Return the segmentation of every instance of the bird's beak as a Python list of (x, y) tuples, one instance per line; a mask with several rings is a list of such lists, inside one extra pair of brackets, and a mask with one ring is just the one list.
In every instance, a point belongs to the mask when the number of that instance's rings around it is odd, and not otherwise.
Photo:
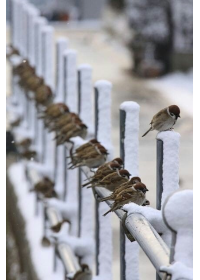
[(144, 190), (149, 191), (147, 188)]
[(181, 118), (180, 114), (178, 117)]

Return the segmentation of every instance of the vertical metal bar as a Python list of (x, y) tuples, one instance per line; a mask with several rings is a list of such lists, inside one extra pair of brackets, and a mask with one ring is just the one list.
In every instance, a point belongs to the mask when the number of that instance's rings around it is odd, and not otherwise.
[(163, 141), (158, 139), (157, 140), (157, 159), (156, 176), (157, 180), (156, 189), (156, 208), (159, 210), (161, 210), (161, 200), (163, 189)]
[[(100, 246), (99, 241), (100, 236), (99, 233), (99, 203), (96, 199), (95, 202), (95, 231), (96, 249), (96, 275), (100, 274), (99, 273), (99, 251), (100, 253), (99, 246)], [(97, 140), (98, 130), (98, 99), (99, 95), (98, 90), (99, 89), (95, 88), (95, 96), (94, 100), (95, 104), (95, 137)]]
[[(81, 197), (82, 195), (82, 187), (81, 172), (81, 168), (79, 168), (78, 171), (78, 237), (81, 237), (81, 217), (82, 201)], [(80, 114), (81, 110), (81, 71), (78, 70), (78, 114)]]
[[(120, 222), (120, 280), (125, 280), (126, 278), (126, 270), (125, 253), (125, 236), (124, 229), (123, 229), (121, 221)], [(124, 162), (125, 156), (124, 148), (125, 130), (126, 113), (124, 110), (120, 110), (120, 156)]]
[[(156, 208), (159, 210), (161, 210), (161, 201), (163, 189), (163, 141), (158, 139), (157, 140), (157, 158), (156, 175), (157, 180), (156, 183)], [(160, 280), (160, 277), (157, 272), (156, 275), (156, 280)]]

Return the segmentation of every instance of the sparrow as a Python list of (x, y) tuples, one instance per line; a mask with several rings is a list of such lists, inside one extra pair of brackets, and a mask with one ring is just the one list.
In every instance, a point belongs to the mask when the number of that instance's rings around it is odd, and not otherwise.
[(99, 143), (93, 143), (93, 144), (86, 146), (85, 147), (85, 148), (80, 150), (79, 148), (79, 152), (75, 152), (75, 153), (70, 155), (71, 159), (72, 157), (72, 162), (77, 162), (81, 159), (82, 159), (89, 154), (97, 151), (97, 149), (104, 147), (102, 148), (106, 148)]
[(55, 121), (53, 125), (50, 130), (51, 131), (56, 131), (58, 132), (63, 128), (69, 124), (74, 123), (82, 122), (78, 115), (74, 113), (69, 113), (71, 112), (67, 113), (61, 116), (57, 119)]
[(37, 89), (38, 88), (42, 85), (44, 84), (44, 82), (43, 78), (39, 77), (35, 75), (30, 76), (32, 77), (27, 78), (25, 89), (35, 92)]
[(54, 183), (47, 177), (44, 177), (43, 179), (36, 184), (35, 184), (33, 189), (29, 190), (32, 191), (34, 191), (40, 193), (44, 194), (43, 195), (47, 194), (52, 191), (54, 187)]
[(96, 168), (105, 163), (108, 153), (108, 151), (101, 145), (99, 146), (95, 146), (93, 150), (89, 153), (89, 152), (80, 158), (76, 158), (76, 163), (72, 164), (69, 168), (69, 169), (73, 169), (77, 167), (84, 166), (86, 166), (90, 168)]
[(24, 139), (16, 144), (18, 145), (16, 146), (20, 146), (19, 147), (24, 149), (27, 150), (30, 146), (32, 142), (33, 141), (29, 138), (26, 138)]
[(151, 131), (155, 130), (159, 131), (163, 131), (172, 130), (174, 125), (175, 125), (178, 118), (180, 118), (180, 110), (178, 106), (176, 105), (172, 105), (170, 106), (165, 108), (160, 111), (155, 115), (154, 115), (150, 124), (151, 126), (149, 130), (143, 135), (141, 136), (143, 137)]
[(82, 145), (76, 149), (74, 154), (76, 154), (83, 151), (84, 150), (89, 147), (94, 146), (97, 144), (101, 144), (100, 143), (97, 139), (91, 139), (90, 141)]
[(37, 105), (41, 105), (46, 106), (52, 101), (53, 95), (53, 94), (50, 87), (46, 85), (42, 84), (44, 85), (39, 86), (36, 91), (35, 96), (35, 100), (37, 104)]
[(112, 205), (110, 210), (106, 212), (103, 216), (105, 216), (109, 213), (115, 211), (119, 209), (126, 204), (132, 202), (138, 205), (143, 205), (143, 204), (146, 200), (146, 193), (148, 190), (144, 184), (142, 183), (136, 183), (135, 185), (129, 188), (123, 190), (116, 196), (113, 204)]
[(10, 122), (10, 126), (13, 128), (19, 126), (22, 120), (22, 119), (23, 118), (19, 117), (14, 121)]
[(36, 157), (37, 156), (37, 152), (35, 151), (28, 150), (26, 151), (21, 153), (21, 155), (22, 157), (27, 159), (30, 160)]
[(14, 67), (13, 68), (13, 74), (16, 75), (21, 76), (23, 72), (25, 72), (29, 67), (29, 65), (28, 60), (24, 59), (20, 64)]
[(65, 114), (69, 112), (69, 110), (68, 106), (63, 103), (52, 103), (54, 104), (50, 104), (44, 111), (42, 116), (39, 117), (45, 119), (51, 118), (49, 119), (54, 118), (58, 118)]
[[(57, 146), (66, 143), (64, 142), (68, 142), (70, 139), (70, 138), (78, 136), (84, 139), (87, 135), (87, 127), (84, 123), (80, 122), (82, 123), (71, 124), (73, 125), (71, 126), (69, 131), (67, 133), (63, 134), (60, 135), (57, 140)], [(56, 137), (57, 139), (57, 136)]]
[(35, 72), (34, 68), (30, 67), (25, 71), (21, 73), (23, 74), (20, 75), (19, 85), (22, 87), (27, 87), (27, 80), (32, 76), (36, 73)]
[(123, 167), (123, 160), (120, 158), (116, 158), (112, 160), (112, 161), (105, 163), (99, 167), (97, 171), (95, 172), (101, 172), (105, 169), (103, 168), (107, 168), (107, 164), (108, 165), (111, 163), (115, 163), (119, 164), (122, 169)]
[(99, 200), (101, 202), (109, 200), (114, 200), (118, 194), (122, 191), (135, 185), (136, 184), (141, 182), (141, 179), (138, 177), (132, 177), (130, 180), (122, 184), (116, 189), (113, 192), (110, 196), (103, 198)]
[(89, 187), (94, 187), (98, 186), (99, 187), (103, 187), (111, 191), (113, 191), (119, 187), (122, 184), (128, 181), (131, 174), (125, 169), (121, 169), (123, 170), (117, 170), (117, 171), (110, 174), (105, 177), (100, 181), (99, 182), (94, 184), (91, 186)]
[(90, 181), (82, 185), (82, 187), (83, 187), (94, 184), (94, 183), (98, 183), (100, 181), (105, 177), (108, 175), (121, 169), (121, 166), (119, 164), (111, 162), (110, 164), (106, 166), (107, 167), (102, 170), (104, 171), (98, 172), (97, 171)]

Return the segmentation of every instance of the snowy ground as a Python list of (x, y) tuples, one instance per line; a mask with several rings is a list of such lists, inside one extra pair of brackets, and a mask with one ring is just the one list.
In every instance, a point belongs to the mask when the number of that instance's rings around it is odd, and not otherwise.
[[(174, 74), (152, 81), (147, 81), (130, 75), (128, 69), (130, 69), (130, 59), (127, 52), (122, 48), (117, 45), (100, 31), (98, 30), (65, 28), (56, 26), (56, 37), (65, 36), (69, 38), (70, 42), (70, 48), (76, 49), (78, 53), (78, 64), (83, 63), (87, 63), (91, 65), (93, 69), (93, 81), (100, 79), (105, 79), (111, 81), (113, 85), (112, 98), (112, 138), (115, 149), (115, 156), (119, 156), (119, 106), (124, 101), (135, 101), (139, 103), (140, 107), (140, 136), (148, 129), (152, 116), (161, 109), (167, 106), (175, 103), (181, 107), (181, 117), (176, 126), (176, 131), (181, 134), (180, 161), (180, 176), (181, 188), (192, 188), (192, 164), (193, 160), (192, 155), (192, 121), (191, 100), (191, 79), (189, 79), (190, 74), (188, 74), (188, 84), (185, 77), (182, 80), (182, 74)], [(140, 138), (139, 165), (139, 173), (143, 181), (147, 186), (149, 190), (148, 195), (152, 207), (155, 207), (156, 181), (156, 132), (151, 132), (145, 138)], [(114, 258), (113, 271), (114, 275), (113, 279), (119, 280), (119, 222), (113, 213), (113, 220), (114, 232), (113, 238)], [(140, 274), (142, 280), (155, 279), (155, 271), (145, 255), (141, 251)]]

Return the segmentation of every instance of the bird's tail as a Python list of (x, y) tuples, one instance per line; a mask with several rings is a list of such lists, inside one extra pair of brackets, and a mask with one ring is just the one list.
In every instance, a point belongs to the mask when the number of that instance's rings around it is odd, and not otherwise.
[(110, 210), (103, 214), (103, 216), (105, 216), (111, 212), (112, 212), (112, 209), (110, 209)]
[(86, 183), (81, 186), (84, 187), (91, 184), (93, 182), (90, 181)]
[(144, 132), (144, 136), (143, 134), (142, 137), (146, 136), (152, 129), (152, 127), (150, 127), (150, 128), (145, 134)]

